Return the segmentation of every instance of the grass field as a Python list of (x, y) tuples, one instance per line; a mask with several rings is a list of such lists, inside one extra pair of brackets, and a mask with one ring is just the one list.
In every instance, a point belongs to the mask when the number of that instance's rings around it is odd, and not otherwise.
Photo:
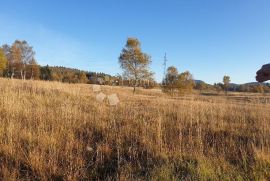
[(102, 91), (106, 94), (117, 93), (121, 103), (115, 107), (110, 106), (107, 102), (101, 103), (96, 100), (96, 93), (91, 90), (91, 85), (81, 84), (64, 84), (55, 82), (27, 81), (0, 79), (0, 180), (270, 180), (270, 96), (255, 94), (231, 94), (227, 97), (223, 95), (192, 95), (177, 97), (171, 97), (158, 90), (147, 90), (139, 89), (135, 95), (132, 94), (132, 89), (119, 87), (102, 87)]

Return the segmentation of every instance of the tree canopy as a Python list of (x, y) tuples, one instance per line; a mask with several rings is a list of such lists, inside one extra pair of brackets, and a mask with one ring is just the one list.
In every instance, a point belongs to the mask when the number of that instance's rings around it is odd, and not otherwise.
[(138, 39), (134, 38), (128, 38), (127, 42), (120, 55), (119, 60), (120, 67), (123, 69), (123, 76), (134, 81), (133, 83), (134, 91), (135, 93), (135, 88), (137, 87), (139, 79), (140, 80), (151, 79), (153, 73), (149, 71), (149, 66), (151, 62), (151, 60), (150, 56), (145, 53), (143, 53), (141, 49), (141, 45)]
[(0, 48), (0, 74), (3, 75), (3, 71), (6, 69), (7, 63), (7, 59), (4, 53), (3, 49)]
[(188, 71), (186, 71), (182, 73), (179, 74), (177, 68), (173, 66), (169, 66), (171, 67), (168, 67), (166, 75), (164, 80), (163, 81), (163, 86), (162, 84), (163, 90), (163, 91), (168, 92), (172, 94), (174, 94), (175, 90), (177, 90), (179, 94), (180, 93), (190, 93), (195, 85), (192, 74)]
[(224, 88), (227, 95), (228, 88), (231, 81), (230, 76), (226, 75), (223, 77)]

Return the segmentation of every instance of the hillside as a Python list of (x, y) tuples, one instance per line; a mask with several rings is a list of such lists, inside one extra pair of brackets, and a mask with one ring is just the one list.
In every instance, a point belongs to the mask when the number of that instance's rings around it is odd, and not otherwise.
[(1, 115), (0, 126), (0, 180), (31, 180), (111, 180), (115, 179), (126, 180), (183, 180), (233, 180), (237, 178), (241, 180), (267, 180), (270, 176), (270, 126), (269, 102), (261, 102), (258, 95), (244, 95), (250, 99), (248, 103), (233, 97), (229, 99), (219, 96), (205, 98), (201, 96), (170, 97), (157, 90), (140, 90), (133, 96), (131, 88), (102, 86), (102, 92), (107, 95), (115, 93), (119, 96), (120, 104), (112, 108), (107, 102), (98, 102), (91, 86), (86, 84), (66, 84), (53, 82), (33, 81), (27, 81), (0, 79), (0, 109)]

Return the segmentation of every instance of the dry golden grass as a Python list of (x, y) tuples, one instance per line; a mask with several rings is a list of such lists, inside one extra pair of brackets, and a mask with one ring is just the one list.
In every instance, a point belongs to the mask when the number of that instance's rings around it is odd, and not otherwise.
[(170, 97), (157, 90), (139, 90), (134, 96), (129, 88), (113, 87), (102, 87), (104, 94), (118, 93), (120, 104), (115, 107), (110, 107), (108, 103), (99, 103), (95, 98), (96, 94), (91, 90), (91, 85), (67, 84), (52, 82), (9, 80), (0, 78), (0, 180), (145, 180), (270, 180), (270, 107), (267, 96), (249, 95), (233, 95), (228, 98), (223, 96), (192, 96)]

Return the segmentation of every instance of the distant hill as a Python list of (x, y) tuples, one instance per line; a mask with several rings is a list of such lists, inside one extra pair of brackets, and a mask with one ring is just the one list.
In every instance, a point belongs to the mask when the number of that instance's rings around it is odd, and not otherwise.
[(264, 83), (254, 82), (249, 82), (251, 83), (246, 83), (242, 85), (254, 85), (254, 86), (263, 84), (264, 85), (270, 85), (268, 82)]
[(205, 83), (204, 81), (200, 80), (195, 80), (193, 81), (197, 84), (204, 82)]
[(81, 72), (83, 72), (87, 74), (87, 76), (91, 77), (92, 76), (104, 77), (106, 76), (113, 77), (113, 76), (102, 72), (98, 72), (86, 71), (74, 68), (67, 67), (61, 66), (52, 66), (46, 65), (48, 66), (41, 66), (41, 68), (45, 68), (47, 67), (53, 72), (60, 72), (64, 74), (68, 72), (70, 73), (74, 73), (77, 74)]
[[(230, 83), (230, 87), (235, 87), (243, 85), (256, 86), (263, 84), (263, 85), (270, 86), (270, 83), (268, 82), (263, 83), (255, 82), (249, 82), (247, 83), (240, 84), (234, 83)], [(213, 85), (211, 84), (209, 84), (205, 82), (202, 80), (194, 80), (194, 81), (196, 84), (204, 82), (205, 83), (209, 85)]]

